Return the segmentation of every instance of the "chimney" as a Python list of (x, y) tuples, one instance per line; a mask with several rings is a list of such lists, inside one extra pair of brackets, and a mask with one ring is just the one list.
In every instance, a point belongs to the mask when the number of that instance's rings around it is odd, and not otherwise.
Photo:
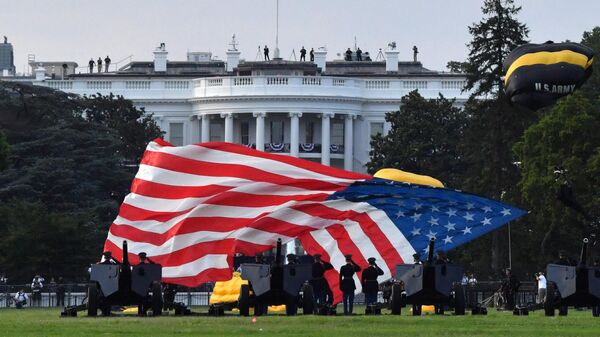
[(161, 43), (160, 46), (155, 49), (154, 54), (154, 71), (157, 72), (166, 72), (167, 70), (167, 58), (168, 52), (167, 52), (165, 47), (165, 43)]
[(321, 68), (321, 72), (324, 73), (326, 70), (326, 59), (327, 51), (325, 47), (319, 47), (318, 49), (314, 51), (314, 62), (317, 66), (317, 67)]
[(395, 42), (393, 42), (388, 45), (388, 47), (385, 52), (386, 62), (386, 71), (389, 72), (398, 72), (398, 68), (399, 52), (396, 48), (396, 46)]
[(42, 68), (42, 64), (38, 64), (38, 67), (34, 70), (35, 74), (35, 80), (38, 81), (44, 81), (46, 76), (45, 75), (46, 70), (43, 66)]
[(235, 39), (235, 33), (232, 37), (232, 40), (230, 44), (231, 48), (228, 49), (226, 53), (227, 57), (227, 61), (226, 70), (228, 72), (232, 72), (234, 68), (238, 67), (240, 56), (240, 51), (237, 50), (237, 44), (238, 44)]

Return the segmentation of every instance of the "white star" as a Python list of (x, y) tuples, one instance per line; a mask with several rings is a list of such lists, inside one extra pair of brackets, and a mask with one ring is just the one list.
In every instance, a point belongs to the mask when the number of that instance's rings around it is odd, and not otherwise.
[(439, 222), (439, 219), (431, 217), (430, 216), (430, 220), (427, 222), (432, 226), (437, 226), (439, 225), (438, 220)]
[(456, 216), (456, 212), (458, 212), (454, 209), (450, 208), (446, 213), (448, 216), (449, 217)]
[(472, 203), (467, 203), (466, 206), (467, 209), (470, 210), (474, 208), (474, 204)]
[(422, 214), (416, 213), (411, 216), (411, 217), (413, 220), (413, 222), (417, 222), (420, 219), (421, 215)]
[(492, 212), (492, 208), (488, 206), (483, 207), (482, 209), (485, 213)]
[(413, 227), (413, 231), (412, 229), (411, 233), (413, 236), (420, 235), (421, 233), (421, 228), (419, 228)]
[(451, 201), (447, 204), (454, 206), (456, 206), (458, 203), (455, 201)]
[(483, 226), (490, 225), (491, 223), (491, 219), (486, 217), (485, 216), (484, 220), (481, 221), (481, 222)]
[(503, 210), (501, 212), (503, 216), (506, 216), (511, 215), (511, 210), (509, 209), (503, 208)]
[(419, 203), (415, 203), (414, 208), (416, 210), (417, 210), (421, 209), (423, 205)]
[(432, 212), (439, 212), (439, 208), (437, 206), (433, 205), (431, 206)]
[(427, 245), (423, 250), (424, 254), (428, 254), (429, 250), (429, 248)]
[(430, 230), (428, 234), (425, 235), (427, 236), (429, 240), (433, 239), (431, 238), (438, 239), (436, 238), (437, 232), (433, 232)]
[(451, 230), (455, 230), (455, 225), (457, 224), (449, 222), (448, 223), (448, 224), (444, 226), (447, 230), (449, 232)]
[(401, 210), (399, 210), (396, 214), (396, 218), (405, 217), (405, 213)]
[(465, 220), (469, 221), (473, 221), (474, 219), (474, 214), (468, 212), (462, 217), (466, 219)]
[(471, 227), (467, 227), (469, 226), (465, 227), (462, 231), (463, 231), (463, 235), (470, 234), (472, 234), (471, 229)]
[(442, 239), (444, 240), (444, 244), (452, 243), (452, 240), (453, 236), (448, 236), (447, 234), (446, 238)]

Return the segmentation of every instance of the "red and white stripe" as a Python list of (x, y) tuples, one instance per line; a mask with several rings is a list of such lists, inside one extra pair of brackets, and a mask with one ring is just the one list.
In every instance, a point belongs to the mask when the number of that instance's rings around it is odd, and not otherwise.
[[(131, 261), (135, 263), (139, 252), (146, 252), (151, 259), (163, 266), (163, 281), (189, 286), (196, 286), (204, 282), (228, 280), (231, 276), (233, 255), (237, 253), (251, 255), (271, 249), (279, 237), (285, 243), (298, 237), (308, 254), (320, 254), (338, 270), (344, 263), (344, 255), (352, 253), (354, 261), (363, 267), (367, 266), (367, 258), (375, 256), (385, 273), (383, 279), (389, 278), (395, 265), (409, 259), (414, 251), (406, 239), (384, 212), (366, 203), (343, 200), (326, 200), (330, 195), (370, 176), (349, 172), (288, 156), (265, 153), (230, 143), (205, 143), (180, 147), (175, 147), (161, 140), (155, 140), (148, 145), (137, 174), (132, 183), (131, 192), (124, 200), (118, 215), (111, 227), (104, 247), (120, 260), (122, 240), (128, 240)], [(340, 297), (337, 271), (329, 271), (326, 276), (339, 302)], [(360, 291), (359, 274), (356, 281)]]

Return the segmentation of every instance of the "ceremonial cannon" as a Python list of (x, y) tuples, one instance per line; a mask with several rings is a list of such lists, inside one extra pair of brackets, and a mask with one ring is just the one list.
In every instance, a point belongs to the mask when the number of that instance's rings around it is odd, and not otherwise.
[(555, 309), (559, 309), (559, 315), (568, 315), (568, 306), (583, 307), (593, 307), (593, 317), (600, 316), (600, 274), (600, 266), (587, 266), (587, 251), (589, 240), (584, 237), (579, 261), (577, 266), (554, 264), (547, 264), (547, 293), (544, 308), (546, 316), (554, 316)]
[[(241, 265), (241, 275), (242, 279), (248, 280), (250, 284), (243, 284), (240, 288), (240, 294), (238, 304), (240, 315), (249, 316), (249, 307), (254, 307), (254, 312), (256, 316), (266, 314), (268, 305), (286, 305), (286, 314), (291, 315), (295, 314), (299, 303), (303, 310), (303, 314), (312, 314), (315, 306), (312, 286), (308, 282), (312, 277), (312, 265), (308, 264), (291, 264), (283, 265), (281, 253), (282, 240), (278, 238), (275, 259), (273, 265), (249, 263), (245, 263)], [(302, 296), (298, 295), (302, 289)]]
[(454, 313), (457, 315), (464, 315), (466, 303), (464, 288), (459, 284), (463, 274), (463, 270), (461, 266), (445, 263), (436, 264), (433, 260), (434, 245), (435, 239), (432, 237), (429, 243), (428, 258), (425, 264), (400, 264), (396, 266), (394, 279), (397, 281), (392, 285), (390, 304), (392, 314), (401, 315), (401, 308), (409, 304), (413, 304), (413, 315), (417, 316), (421, 314), (421, 305), (436, 305), (436, 313), (440, 314), (444, 314), (444, 306), (454, 307)]
[(76, 316), (76, 312), (80, 310), (87, 310), (88, 316), (96, 317), (99, 309), (103, 316), (110, 316), (111, 306), (121, 306), (138, 305), (138, 315), (146, 315), (148, 309), (152, 309), (152, 315), (157, 316), (162, 314), (163, 301), (161, 285), (162, 269), (161, 264), (147, 263), (131, 266), (128, 257), (127, 241), (123, 241), (122, 254), (124, 255), (120, 264), (109, 260), (102, 263), (91, 265), (90, 276), (91, 285), (87, 289), (87, 303), (79, 306), (65, 308), (62, 316)]

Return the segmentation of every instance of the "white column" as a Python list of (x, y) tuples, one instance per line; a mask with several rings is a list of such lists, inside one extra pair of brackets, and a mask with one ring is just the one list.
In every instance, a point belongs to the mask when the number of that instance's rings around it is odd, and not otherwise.
[(224, 136), (224, 141), (227, 142), (232, 143), (233, 141), (233, 114), (231, 113), (221, 113), (220, 116), (225, 119)]
[(290, 155), (294, 157), (299, 157), (299, 119), (303, 114), (300, 112), (290, 112), (289, 115), (291, 119), (290, 128), (291, 126), (290, 139)]
[(349, 114), (345, 116), (344, 135), (344, 169), (348, 171), (353, 171), (353, 120), (356, 116)]
[(201, 115), (201, 125), (202, 123), (201, 130), (201, 142), (209, 142), (210, 140), (210, 115), (206, 114), (202, 114), (204, 115)]
[(330, 118), (334, 117), (334, 113), (328, 112), (323, 112), (321, 118), (322, 116), (322, 124), (321, 129), (322, 127), (321, 144), (321, 163), (324, 165), (330, 165)]
[(265, 112), (257, 112), (253, 113), (253, 115), (256, 119), (256, 149), (260, 151), (264, 151), (264, 121), (266, 114)]

